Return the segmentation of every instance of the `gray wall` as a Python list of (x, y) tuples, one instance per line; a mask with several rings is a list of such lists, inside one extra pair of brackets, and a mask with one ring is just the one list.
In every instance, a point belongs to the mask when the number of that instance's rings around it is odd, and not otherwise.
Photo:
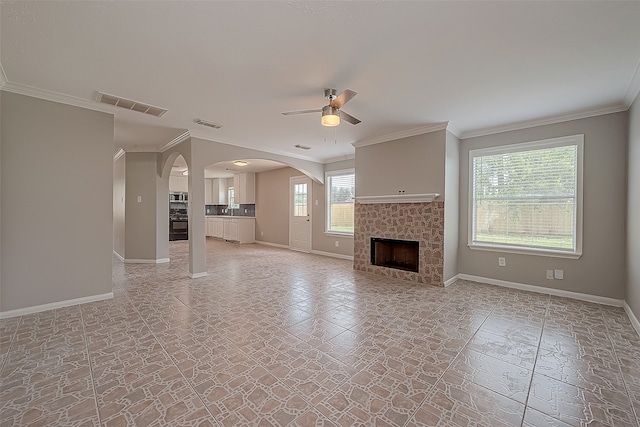
[(405, 190), (405, 194), (437, 193), (441, 195), (437, 200), (442, 200), (445, 190), (445, 148), (446, 130), (434, 132), (372, 145), (356, 148), (355, 164), (356, 170), (356, 196), (374, 196), (398, 194), (398, 190)]
[(125, 154), (119, 157), (113, 164), (113, 250), (124, 259), (125, 255), (125, 172)]
[(289, 197), (289, 178), (293, 176), (300, 176), (301, 172), (289, 167), (283, 167), (283, 168), (257, 173), (255, 177), (256, 201), (256, 241), (265, 242), (285, 246), (289, 246), (289, 219), (288, 215)]
[[(293, 168), (286, 167), (256, 174), (256, 241), (276, 244), (285, 246), (289, 245), (289, 177), (302, 176), (301, 172)], [(325, 186), (314, 181), (312, 185), (312, 251), (317, 251), (348, 256), (353, 256), (353, 238), (342, 236), (325, 236), (326, 210)], [(354, 160), (347, 160), (326, 165), (327, 171), (353, 168)], [(339, 246), (335, 247), (335, 241), (339, 241)]]
[[(619, 299), (624, 299), (625, 267), (626, 167), (628, 116), (626, 112), (618, 113), (492, 135), (462, 140), (460, 148), (460, 217), (458, 266), (460, 273), (494, 279)], [(506, 253), (469, 249), (467, 245), (468, 226), (469, 171), (468, 166), (469, 150), (552, 138), (574, 134), (584, 134), (584, 208), (583, 255), (578, 260), (562, 258)], [(546, 280), (545, 275), (546, 269), (564, 269), (564, 280)], [(497, 256), (505, 256), (507, 267), (498, 267)]]
[(6, 92), (2, 92), (1, 127), (1, 191), (2, 203), (1, 226), (2, 242), (0, 308), (2, 312), (80, 298), (87, 298), (110, 294), (112, 287), (112, 257), (113, 115)]
[(444, 250), (443, 279), (444, 282), (455, 277), (458, 273), (458, 252), (459, 230), (459, 149), (460, 142), (458, 138), (449, 132), (446, 135), (445, 171), (444, 214)]
[[(125, 260), (156, 261), (156, 226), (157, 222), (156, 207), (157, 193), (156, 184), (157, 174), (156, 153), (125, 153), (125, 162), (126, 189), (125, 194)], [(141, 202), (138, 202), (138, 197), (141, 197)]]
[(627, 230), (627, 278), (625, 299), (636, 318), (640, 320), (640, 97), (637, 97), (630, 110), (629, 115), (628, 173)]

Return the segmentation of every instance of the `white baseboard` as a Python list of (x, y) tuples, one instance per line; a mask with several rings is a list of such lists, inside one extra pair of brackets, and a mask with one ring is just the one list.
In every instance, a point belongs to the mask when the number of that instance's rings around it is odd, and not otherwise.
[(25, 315), (61, 308), (76, 305), (109, 299), (113, 298), (113, 292), (102, 294), (68, 300), (56, 302), (24, 308), (0, 312), (0, 319), (15, 317)]
[(290, 248), (286, 245), (279, 244), (262, 241), (257, 241), (256, 239), (255, 243), (258, 244), (275, 247), (284, 249), (288, 249)]
[(623, 300), (599, 296), (568, 291), (518, 283), (483, 277), (464, 274), (459, 274), (457, 279), (467, 280), (505, 287), (539, 293), (585, 301), (600, 304), (619, 307), (623, 307)]
[(640, 322), (633, 312), (631, 308), (627, 303), (625, 300), (623, 303), (624, 310), (629, 318), (632, 325), (638, 334), (639, 336), (640, 334)]
[(353, 261), (353, 256), (345, 255), (341, 254), (337, 254), (329, 252), (315, 250), (311, 250), (310, 253), (314, 254), (319, 255), (336, 258), (340, 259), (349, 260)]
[(459, 275), (456, 275), (444, 282), (444, 287), (446, 287), (454, 283), (460, 278)]
[(118, 253), (114, 250), (113, 249), (113, 253), (121, 262), (125, 262), (124, 256), (123, 258), (119, 253)]
[(190, 272), (189, 277), (193, 279), (204, 277), (208, 275), (208, 273), (206, 272), (202, 272), (200, 273), (191, 273)]
[(160, 259), (125, 259), (124, 262), (130, 264), (154, 264), (169, 263), (171, 259), (167, 258), (164, 258)]

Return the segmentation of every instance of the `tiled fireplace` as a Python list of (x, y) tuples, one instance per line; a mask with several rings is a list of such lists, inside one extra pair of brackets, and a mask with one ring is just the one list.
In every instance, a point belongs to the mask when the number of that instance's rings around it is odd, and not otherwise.
[[(354, 269), (415, 282), (443, 286), (443, 265), (444, 219), (444, 202), (440, 201), (419, 203), (375, 203), (369, 204), (355, 203), (354, 260)], [(418, 241), (419, 247), (418, 272), (373, 265), (371, 261), (371, 238), (386, 239), (393, 239), (407, 241)]]

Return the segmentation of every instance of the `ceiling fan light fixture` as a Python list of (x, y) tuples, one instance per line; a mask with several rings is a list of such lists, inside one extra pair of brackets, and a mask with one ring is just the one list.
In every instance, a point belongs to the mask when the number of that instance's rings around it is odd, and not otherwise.
[(248, 165), (248, 162), (239, 160), (233, 162), (234, 165), (239, 167), (243, 167)]
[(340, 124), (340, 118), (338, 109), (330, 105), (323, 106), (322, 113), (321, 124), (324, 126), (331, 127), (336, 126)]

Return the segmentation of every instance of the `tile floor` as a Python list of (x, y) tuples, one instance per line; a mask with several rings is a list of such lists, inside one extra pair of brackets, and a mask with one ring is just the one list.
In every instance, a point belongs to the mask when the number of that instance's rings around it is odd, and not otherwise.
[(622, 309), (463, 281), (444, 289), (383, 278), (353, 271), (351, 262), (257, 245), (237, 245), (207, 240), (209, 276), (194, 280), (187, 278), (187, 242), (172, 242), (170, 265), (126, 265), (114, 260), (114, 299), (0, 321), (0, 426), (285, 426), (631, 426), (640, 427), (640, 340)]

